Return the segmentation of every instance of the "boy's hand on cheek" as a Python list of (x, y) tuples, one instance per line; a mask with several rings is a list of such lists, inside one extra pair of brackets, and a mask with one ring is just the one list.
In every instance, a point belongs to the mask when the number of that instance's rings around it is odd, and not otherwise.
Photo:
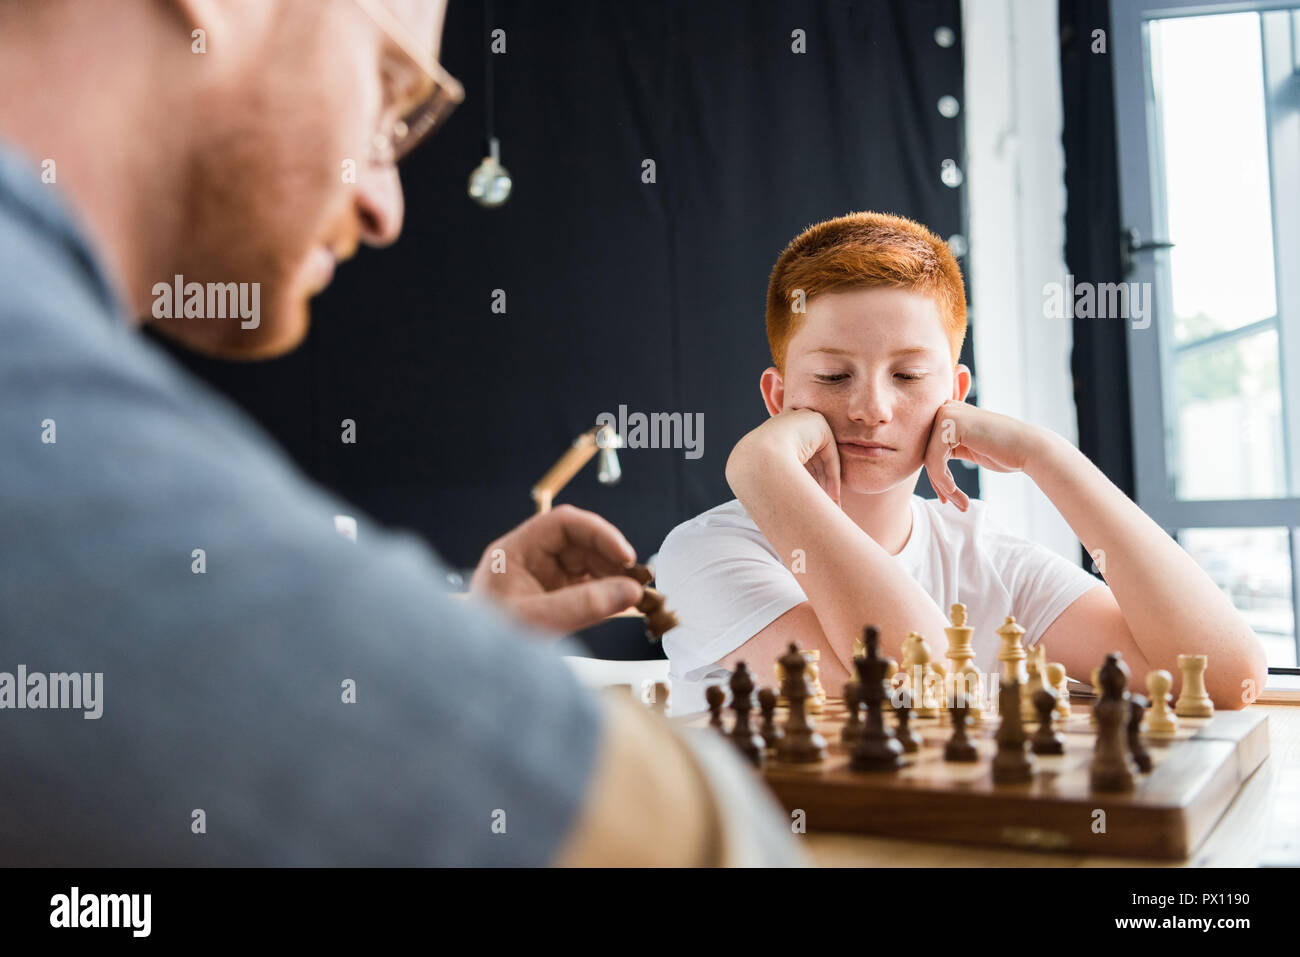
[(1043, 430), (1010, 417), (998, 414), (966, 403), (949, 400), (937, 409), (924, 461), (928, 479), (942, 502), (952, 501), (960, 510), (966, 511), (970, 500), (957, 486), (947, 463), (950, 458), (959, 458), (998, 472), (1025, 471), (1028, 461), (1043, 440)]
[(768, 420), (741, 439), (734, 450), (728, 463), (728, 479), (737, 471), (753, 472), (761, 469), (775, 458), (791, 460), (805, 467), (831, 499), (839, 505), (841, 466), (837, 443), (831, 427), (822, 414), (813, 410), (788, 408)]

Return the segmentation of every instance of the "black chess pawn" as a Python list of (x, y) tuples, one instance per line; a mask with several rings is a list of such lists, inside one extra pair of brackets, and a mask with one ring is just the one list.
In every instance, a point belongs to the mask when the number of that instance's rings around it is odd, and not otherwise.
[(710, 685), (706, 690), (705, 696), (711, 716), (709, 724), (720, 732), (724, 731), (722, 712), (726, 695), (722, 688), (717, 685)]
[(997, 783), (1016, 783), (1030, 781), (1035, 765), (1034, 757), (1026, 750), (1027, 740), (1021, 719), (1020, 702), (1020, 680), (1013, 674), (1009, 681), (1005, 675), (1000, 682), (999, 697), (1000, 724), (996, 736), (998, 748), (993, 763), (993, 780)]
[(1129, 673), (1120, 653), (1109, 653), (1098, 675), (1098, 686), (1102, 693), (1093, 710), (1097, 726), (1097, 736), (1090, 771), (1091, 788), (1098, 791), (1130, 791), (1137, 786), (1126, 750), (1125, 727), (1130, 717), (1127, 687)]
[(762, 718), (760, 733), (765, 743), (768, 748), (775, 748), (777, 743), (783, 736), (783, 731), (776, 725), (774, 717), (777, 704), (777, 696), (774, 690), (768, 687), (763, 687), (758, 693), (758, 700)]
[(1046, 686), (1036, 691), (1032, 697), (1032, 702), (1038, 718), (1038, 727), (1031, 739), (1031, 750), (1035, 755), (1064, 755), (1064, 737), (1051, 726), (1058, 695)]
[(912, 698), (910, 689), (904, 689), (898, 697), (898, 702), (895, 708), (896, 721), (895, 734), (905, 753), (917, 753), (920, 749), (923, 742), (919, 734), (910, 727), (910, 719), (913, 713)]
[(744, 757), (756, 766), (763, 766), (765, 758), (765, 742), (761, 735), (750, 727), (751, 698), (754, 688), (754, 682), (744, 661), (738, 663), (730, 681), (732, 696), (732, 707), (735, 717), (729, 738)]
[(1153, 761), (1141, 738), (1141, 725), (1148, 703), (1144, 695), (1136, 694), (1131, 694), (1129, 702), (1130, 714), (1127, 726), (1127, 745), (1135, 763), (1141, 773), (1149, 773), (1153, 767)]
[(789, 703), (789, 713), (784, 729), (784, 735), (776, 744), (777, 757), (783, 761), (795, 763), (811, 763), (823, 760), (827, 757), (827, 742), (810, 721), (807, 714), (807, 703), (812, 691), (805, 672), (807, 661), (800, 653), (796, 644), (790, 643), (788, 652), (780, 660), (785, 673), (781, 691)]
[(944, 750), (944, 760), (948, 762), (974, 762), (978, 760), (977, 749), (967, 736), (967, 729), (969, 724), (970, 707), (964, 703), (950, 707), (949, 712), (953, 727), (953, 733)]
[(855, 680), (851, 679), (845, 683), (843, 694), (844, 703), (848, 713), (847, 720), (841, 730), (841, 743), (850, 749), (861, 736), (863, 725), (860, 714), (861, 707), (859, 683)]
[(868, 626), (865, 630), (864, 642), (866, 649), (865, 656), (855, 659), (859, 682), (859, 692), (866, 710), (866, 722), (857, 744), (852, 753), (850, 767), (857, 771), (896, 771), (903, 767), (903, 746), (885, 724), (881, 707), (885, 698), (885, 677), (887, 661), (879, 655), (879, 634), (877, 628)]

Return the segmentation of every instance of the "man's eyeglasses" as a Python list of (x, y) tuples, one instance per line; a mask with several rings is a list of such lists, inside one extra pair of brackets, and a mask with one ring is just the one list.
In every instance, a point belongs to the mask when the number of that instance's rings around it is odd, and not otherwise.
[[(414, 82), (405, 85), (421, 87), (420, 95), (412, 100), (400, 82), (394, 83), (393, 103), (386, 106), (371, 144), (371, 161), (385, 165), (397, 163), (445, 122), (446, 118), (464, 98), (464, 89), (460, 82), (446, 72), (429, 51), (413, 38), (405, 25), (379, 0), (354, 0), (357, 4), (388, 37), (420, 75)], [(405, 105), (401, 99), (408, 96)]]

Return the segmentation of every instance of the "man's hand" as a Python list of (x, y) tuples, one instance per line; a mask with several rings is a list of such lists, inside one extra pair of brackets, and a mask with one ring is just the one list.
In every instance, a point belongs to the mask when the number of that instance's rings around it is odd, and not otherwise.
[(733, 474), (743, 475), (748, 469), (762, 469), (764, 457), (774, 454), (787, 455), (805, 467), (836, 504), (840, 504), (841, 461), (835, 437), (829, 424), (822, 414), (810, 409), (786, 409), (769, 419), (742, 438), (733, 451), (727, 465), (728, 480), (736, 491)]
[(641, 585), (621, 573), (635, 561), (635, 551), (616, 527), (597, 515), (565, 504), (534, 516), (488, 546), (471, 579), (470, 593), (490, 596), (526, 622), (561, 633), (587, 627), (637, 603), (644, 593)]
[(1047, 438), (1043, 429), (963, 402), (950, 400), (941, 405), (936, 414), (924, 462), (928, 478), (941, 501), (950, 501), (964, 512), (969, 504), (968, 497), (958, 488), (946, 461), (951, 458), (959, 458), (998, 472), (1026, 471), (1032, 458), (1043, 446)]

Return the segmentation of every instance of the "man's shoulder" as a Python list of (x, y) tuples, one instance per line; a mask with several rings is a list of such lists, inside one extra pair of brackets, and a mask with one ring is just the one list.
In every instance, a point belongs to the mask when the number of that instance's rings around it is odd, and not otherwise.
[[(119, 305), (118, 294), (90, 245), (75, 212), (57, 187), (43, 182), (31, 160), (0, 141), (0, 250), (0, 274), (6, 294), (0, 305), (0, 316), (27, 320), (26, 331), (31, 335), (54, 332), (50, 327), (70, 314), (98, 313), (113, 322)], [(5, 328), (6, 339), (15, 334), (17, 329)], [(92, 333), (93, 329), (78, 328), (80, 334)]]

